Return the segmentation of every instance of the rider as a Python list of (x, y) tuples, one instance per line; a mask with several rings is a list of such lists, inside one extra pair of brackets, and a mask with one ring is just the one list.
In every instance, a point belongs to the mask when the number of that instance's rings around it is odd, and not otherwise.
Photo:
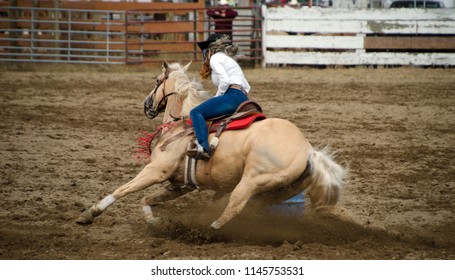
[(219, 116), (234, 113), (239, 105), (248, 99), (248, 93), (250, 90), (250, 86), (244, 75), (240, 65), (232, 58), (238, 53), (238, 47), (232, 43), (227, 35), (217, 34), (212, 34), (206, 41), (198, 42), (198, 45), (202, 52), (203, 56), (203, 63), (201, 73), (202, 79), (207, 79), (211, 76), (213, 84), (218, 87), (217, 91), (215, 96), (192, 109), (190, 113), (196, 135), (196, 147), (187, 152), (188, 156), (198, 159), (209, 160), (212, 152), (208, 142), (208, 129), (206, 124), (206, 120)]

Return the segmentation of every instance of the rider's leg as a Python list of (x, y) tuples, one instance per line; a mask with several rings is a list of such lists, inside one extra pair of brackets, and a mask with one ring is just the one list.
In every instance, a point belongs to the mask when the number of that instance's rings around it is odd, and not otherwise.
[(210, 154), (210, 150), (208, 140), (208, 134), (206, 122), (207, 119), (214, 118), (223, 115), (230, 114), (234, 113), (237, 108), (240, 104), (248, 99), (245, 94), (241, 91), (236, 89), (229, 89), (224, 95), (215, 97), (208, 100), (199, 105), (191, 110), (190, 114), (193, 124), (198, 142), (202, 146), (204, 150)]

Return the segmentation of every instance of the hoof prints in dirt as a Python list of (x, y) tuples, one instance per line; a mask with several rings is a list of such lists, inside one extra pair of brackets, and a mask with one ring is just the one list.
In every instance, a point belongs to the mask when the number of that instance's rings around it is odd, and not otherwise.
[(191, 244), (196, 244), (200, 245), (220, 242), (224, 242), (228, 241), (225, 237), (215, 230), (209, 228), (191, 227), (187, 226), (183, 223), (179, 222), (166, 221), (162, 221), (162, 224), (159, 226), (154, 225), (149, 226), (148, 232), (151, 236), (155, 237), (159, 237), (178, 241)]

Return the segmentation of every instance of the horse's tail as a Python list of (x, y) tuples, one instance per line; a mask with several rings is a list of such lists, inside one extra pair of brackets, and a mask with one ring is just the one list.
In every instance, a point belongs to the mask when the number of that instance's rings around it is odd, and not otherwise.
[(348, 172), (348, 170), (334, 161), (334, 153), (330, 153), (328, 149), (325, 148), (321, 150), (313, 150), (310, 154), (309, 160), (312, 165), (312, 170), (309, 185), (306, 190), (306, 193), (310, 198), (315, 207), (326, 205), (335, 205), (341, 197), (341, 188), (345, 185)]

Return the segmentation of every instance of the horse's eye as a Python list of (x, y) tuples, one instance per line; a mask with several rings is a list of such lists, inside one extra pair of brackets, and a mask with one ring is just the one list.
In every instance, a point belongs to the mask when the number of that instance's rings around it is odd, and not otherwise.
[(159, 84), (160, 82), (160, 80), (158, 79), (156, 79), (156, 83)]

